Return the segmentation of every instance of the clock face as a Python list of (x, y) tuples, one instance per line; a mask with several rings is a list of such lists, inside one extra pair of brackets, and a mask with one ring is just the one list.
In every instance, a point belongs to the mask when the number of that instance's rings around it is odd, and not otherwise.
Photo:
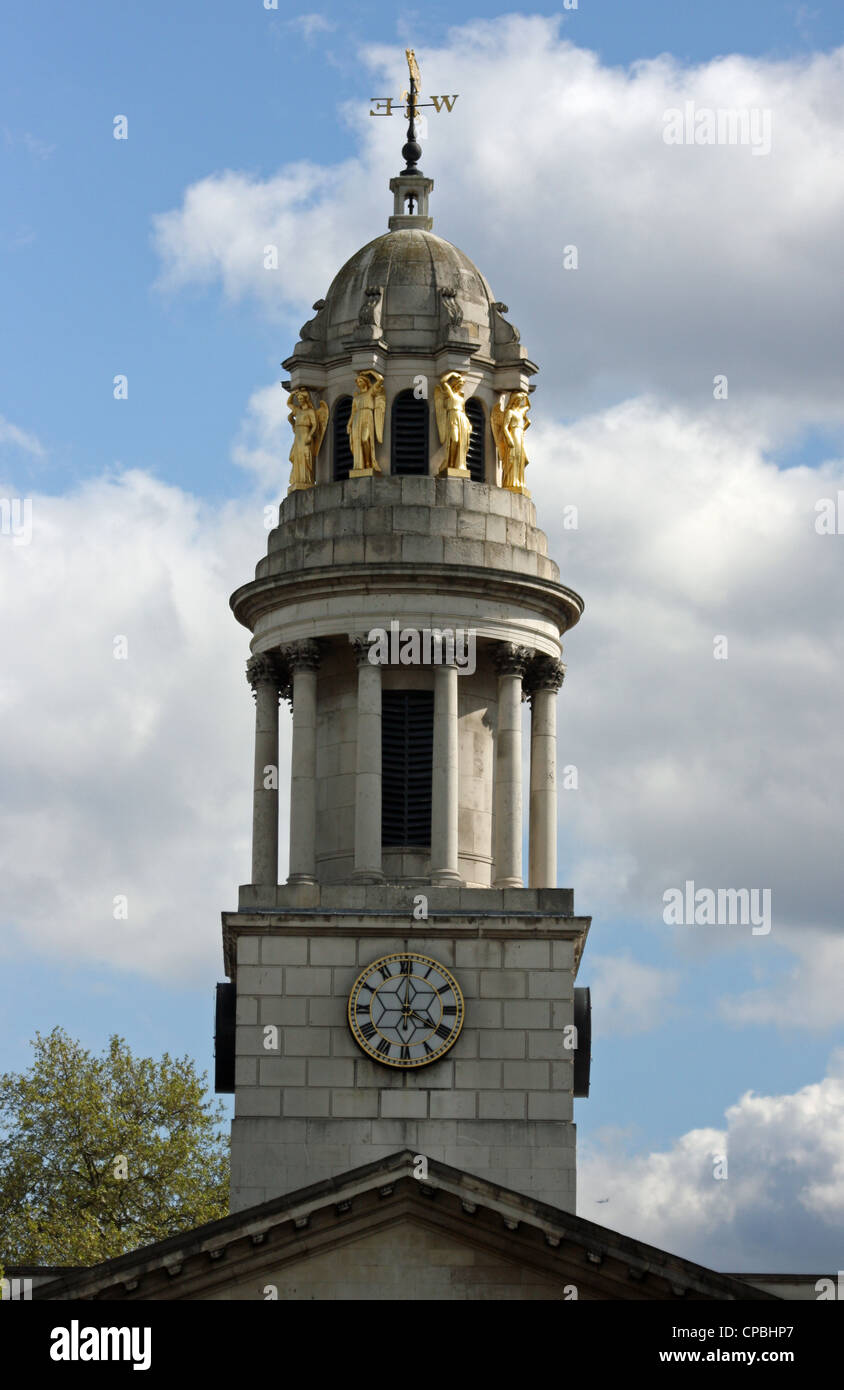
[(441, 1058), (455, 1042), (463, 1026), (465, 1007), (460, 987), (449, 971), (433, 959), (413, 952), (388, 954), (369, 965), (357, 979), (350, 994), (348, 1014), (351, 1031), (361, 1048), (373, 1059), (391, 1066), (405, 1068), (425, 1065)]

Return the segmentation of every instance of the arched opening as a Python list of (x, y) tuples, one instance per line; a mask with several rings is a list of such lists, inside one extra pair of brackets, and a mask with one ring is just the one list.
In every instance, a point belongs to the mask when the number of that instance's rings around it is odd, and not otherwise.
[(427, 400), (417, 398), (412, 389), (398, 393), (393, 402), (391, 420), (391, 473), (401, 475), (423, 475), (429, 472), (428, 439), (429, 413)]
[(352, 396), (344, 396), (336, 401), (333, 411), (333, 477), (336, 482), (346, 480), (353, 465), (353, 457), (347, 429), (352, 407)]
[(465, 410), (472, 427), (466, 461), (472, 481), (482, 483), (486, 482), (485, 471), (485, 443), (486, 425), (484, 409), (480, 400), (475, 397), (470, 397), (466, 403)]

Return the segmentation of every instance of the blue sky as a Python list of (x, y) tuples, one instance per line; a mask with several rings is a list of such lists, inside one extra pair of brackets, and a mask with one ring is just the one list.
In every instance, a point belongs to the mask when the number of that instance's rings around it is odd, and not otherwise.
[[(436, 178), (435, 228), (479, 261), (541, 365), (546, 457), (567, 456), (592, 530), (555, 532), (551, 465), (536, 478), (536, 503), (567, 582), (586, 596), (587, 614), (569, 644), (560, 738), (584, 773), (576, 805), (563, 804), (560, 860), (580, 911), (596, 913), (581, 980), (618, 989), (624, 966), (590, 970), (591, 957), (636, 962), (653, 986), (654, 1022), (596, 1033), (592, 1095), (576, 1115), (584, 1151), (613, 1132), (624, 1150), (644, 1156), (695, 1130), (717, 1128), (746, 1091), (775, 1098), (821, 1082), (842, 1027), (798, 931), (838, 962), (834, 713), (841, 672), (831, 634), (841, 561), (808, 546), (814, 496), (835, 492), (841, 477), (840, 341), (835, 330), (835, 197), (807, 110), (842, 134), (830, 73), (819, 59), (844, 43), (841, 6), (742, 2), (695, 4), (583, 0), (575, 12), (535, 3), (517, 19), (511, 6), (463, 4), (458, 21), (480, 46), (455, 36), (453, 6), (321, 8), (180, 2), (9, 8), (0, 62), (4, 324), (0, 377), (0, 481), (16, 495), (43, 497), (56, 537), (68, 537), (54, 576), (11, 581), (34, 654), (7, 635), (19, 711), (45, 697), (40, 661), (53, 681), (50, 731), (39, 762), (40, 723), (10, 734), (8, 818), (23, 808), (1, 975), (6, 1069), (27, 1065), (27, 1038), (60, 1023), (93, 1048), (117, 1030), (140, 1052), (188, 1052), (210, 1070), (214, 978), (222, 978), (218, 922), (246, 871), (251, 709), (239, 665), (247, 648), (225, 605), (266, 543), (259, 510), (282, 491), (286, 451), (276, 385), (301, 323), (345, 256), (383, 229), (404, 130), (367, 128), (368, 98), (401, 89), (400, 49), (408, 42), (464, 107), (432, 121), (423, 167)], [(602, 108), (629, 116), (654, 86), (719, 87), (768, 91), (783, 138), (770, 161), (684, 164), (667, 176), (664, 146), (635, 164), (642, 202), (601, 140)], [(663, 925), (658, 885), (713, 878), (735, 853), (749, 886), (781, 872), (785, 934), (768, 940), (693, 938)], [(658, 508), (675, 497), (661, 458), (681, 458), (689, 489), (699, 455), (730, 459), (731, 478), (715, 471), (693, 495), (706, 538), (679, 530), (677, 594), (635, 529), (649, 488)], [(150, 917), (191, 943), (173, 952), (106, 940), (115, 927), (89, 920), (90, 902), (121, 890), (121, 839), (134, 838)], [(149, 660), (120, 699), (153, 710), (144, 777), (113, 735), (112, 674), (85, 643), (131, 627)], [(494, 164), (533, 110), (552, 151), (521, 197), (502, 194)], [(258, 239), (288, 236), (276, 293), (228, 248), (242, 227)], [(126, 571), (155, 570), (90, 619), (84, 565), (114, 576), (125, 527)], [(194, 789), (181, 826), (186, 740), (206, 767), (224, 721), (226, 752), (206, 806)], [(665, 762), (688, 773), (680, 805), (631, 793), (636, 777), (657, 778), (660, 721), (666, 720)], [(737, 633), (729, 686), (685, 637), (703, 612), (703, 629)], [(168, 606), (181, 583), (190, 594), (184, 672), (206, 696), (199, 727), (179, 690), (180, 640)], [(591, 63), (598, 105), (570, 121), (566, 102), (582, 61)], [(576, 239), (584, 249), (581, 278), (546, 280), (557, 247)], [(518, 120), (491, 109), (490, 90), (507, 88), (509, 55)], [(711, 375), (730, 366), (730, 416), (711, 403)], [(304, 194), (285, 203), (281, 172), (305, 163)], [(90, 737), (96, 777), (61, 760)], [(218, 197), (227, 170), (244, 209), (229, 216)], [(654, 678), (624, 696), (630, 670), (653, 662)], [(624, 1182), (623, 1156), (599, 1169), (597, 1181)], [(190, 255), (176, 267), (161, 215)], [(171, 567), (162, 547), (181, 533), (185, 551)], [(757, 199), (775, 227), (747, 229)], [(734, 511), (708, 514), (707, 495), (735, 500)], [(112, 400), (114, 374), (129, 376), (129, 400)], [(112, 139), (115, 115), (128, 116), (129, 139)], [(150, 885), (158, 858), (168, 866), (158, 897)], [(525, 77), (534, 50), (542, 56), (534, 91)], [(534, 230), (558, 221), (550, 251)], [(653, 550), (673, 544), (659, 520)], [(646, 701), (645, 727), (624, 723)], [(793, 670), (780, 666), (788, 641), (796, 651)], [(58, 873), (65, 852), (80, 881)], [(721, 226), (704, 220), (722, 198)], [(633, 459), (642, 481), (627, 497)], [(204, 871), (207, 897), (191, 890)]]

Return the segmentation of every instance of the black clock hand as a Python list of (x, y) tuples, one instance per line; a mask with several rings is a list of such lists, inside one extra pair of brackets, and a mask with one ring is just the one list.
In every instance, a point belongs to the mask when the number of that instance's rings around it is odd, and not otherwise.
[(406, 1030), (410, 1024), (410, 1015), (412, 1011), (409, 1004), (409, 997), (410, 977), (409, 972), (405, 978), (405, 997), (403, 1007), (403, 1015), (401, 1027)]
[(425, 1011), (429, 1014), (426, 1018), (423, 1018), (420, 1012), (413, 1010), (411, 1012), (413, 1016), (419, 1019), (423, 1023), (433, 1028), (436, 1026), (435, 1022), (431, 1019), (429, 1011)]

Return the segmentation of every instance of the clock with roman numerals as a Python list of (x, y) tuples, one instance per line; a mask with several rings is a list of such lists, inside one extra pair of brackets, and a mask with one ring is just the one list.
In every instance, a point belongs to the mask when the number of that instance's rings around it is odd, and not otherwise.
[(433, 959), (413, 952), (388, 954), (369, 965), (356, 980), (350, 995), (348, 1013), (350, 1027), (355, 1040), (368, 1056), (389, 1066), (407, 1068), (422, 1066), (440, 1059), (454, 1044), (463, 1026), (465, 1007), (460, 987), (450, 971)]

